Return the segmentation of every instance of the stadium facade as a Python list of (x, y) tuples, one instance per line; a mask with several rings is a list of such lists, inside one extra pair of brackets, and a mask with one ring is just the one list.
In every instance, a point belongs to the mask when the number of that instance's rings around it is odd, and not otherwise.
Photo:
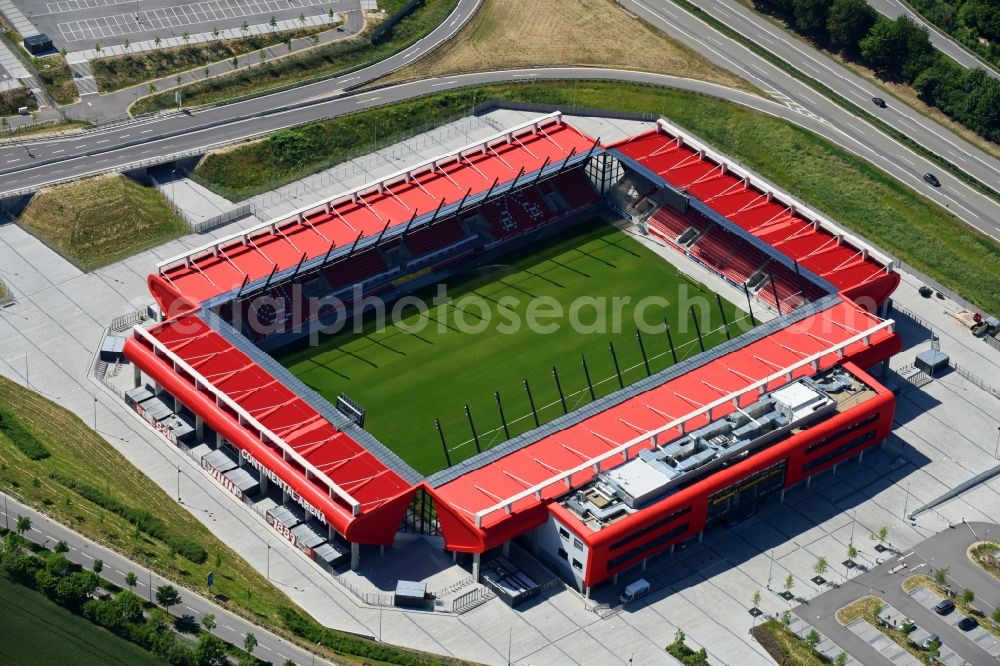
[[(554, 113), (356, 190), (162, 263), (147, 282), (161, 314), (155, 325), (135, 327), (123, 350), (134, 366), (136, 388), (126, 396), (165, 436), (195, 457), (214, 478), (260, 513), (275, 530), (323, 565), (358, 564), (361, 544), (390, 546), (406, 515), (423, 513), (429, 497), (446, 550), (470, 554), (477, 580), (483, 553), (504, 552), (515, 538), (583, 591), (703, 532), (707, 527), (739, 521), (765, 500), (885, 440), (891, 427), (895, 398), (869, 372), (901, 349), (892, 321), (880, 318), (900, 278), (886, 258), (809, 209), (667, 123), (616, 144), (602, 145)], [(425, 478), (361, 427), (356, 414), (333, 407), (265, 353), (364, 306), (367, 297), (393, 298), (417, 288), (478, 253), (548, 232), (602, 207), (714, 272), (744, 293), (749, 307), (770, 308), (779, 316), (717, 346)]]

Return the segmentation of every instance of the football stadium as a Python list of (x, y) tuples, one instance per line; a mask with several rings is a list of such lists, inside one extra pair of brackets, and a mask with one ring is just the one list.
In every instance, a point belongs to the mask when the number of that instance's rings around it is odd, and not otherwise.
[[(878, 382), (879, 367), (901, 349), (892, 321), (881, 318), (900, 279), (889, 260), (827, 220), (667, 122), (613, 144), (585, 135), (557, 111), (338, 196), (163, 262), (148, 279), (157, 321), (134, 327), (123, 349), (134, 368), (134, 388), (125, 395), (135, 409), (285, 538), (324, 568), (358, 567), (364, 546), (390, 547), (399, 531), (433, 535), (485, 585), (512, 604), (538, 593), (538, 585), (507, 559), (513, 541), (583, 592), (715, 527), (744, 520), (762, 502), (882, 442), (890, 432), (896, 397)], [(684, 270), (698, 265), (726, 287), (712, 290)]]

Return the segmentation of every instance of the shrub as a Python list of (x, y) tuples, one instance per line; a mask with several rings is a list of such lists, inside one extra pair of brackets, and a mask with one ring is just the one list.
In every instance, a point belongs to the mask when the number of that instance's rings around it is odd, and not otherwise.
[(19, 450), (31, 460), (40, 460), (50, 457), (50, 453), (42, 443), (31, 433), (21, 425), (19, 421), (9, 413), (0, 411), (0, 433), (7, 437), (14, 445)]

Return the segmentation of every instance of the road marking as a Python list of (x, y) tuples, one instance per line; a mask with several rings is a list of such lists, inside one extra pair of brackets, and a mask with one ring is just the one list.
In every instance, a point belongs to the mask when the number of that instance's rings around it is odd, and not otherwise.
[(119, 139), (120, 138), (126, 138), (130, 136), (130, 134), (123, 134), (125, 135), (120, 135)]
[(108, 139), (103, 139), (105, 140), (98, 141), (95, 143), (99, 145), (100, 144), (106, 143), (110, 140)]
[(910, 165), (911, 166), (915, 168), (916, 166), (913, 162), (906, 157), (900, 154), (896, 154), (896, 157), (904, 161)]
[(148, 129), (148, 130), (141, 131), (140, 134), (145, 134), (149, 133), (153, 131), (152, 129)]
[(22, 160), (18, 159), (13, 159), (15, 160), (10, 160), (5, 163), (9, 163), (7, 164), (19, 162)]
[(444, 82), (433, 84), (432, 83), (432, 87), (437, 87), (449, 85), (453, 85), (459, 83), (459, 81), (455, 80)]
[(73, 147), (75, 148), (73, 149), (82, 148), (86, 147), (86, 144), (81, 144)]
[(539, 75), (537, 74), (515, 74), (511, 76), (513, 77), (511, 78), (525, 78), (536, 77)]
[(372, 97), (374, 98), (369, 98), (364, 100), (360, 100), (356, 102), (356, 105), (359, 105), (381, 99), (381, 97)]
[(187, 605), (184, 607), (193, 612), (197, 612), (196, 609), (193, 608)]
[(221, 625), (225, 628), (231, 631), (235, 632), (236, 630), (231, 627), (227, 625)]
[(63, 153), (65, 149), (61, 149), (57, 151), (53, 151), (53, 154), (58, 154)]
[(259, 647), (272, 651), (272, 649), (266, 645), (262, 644), (258, 644), (258, 648)]

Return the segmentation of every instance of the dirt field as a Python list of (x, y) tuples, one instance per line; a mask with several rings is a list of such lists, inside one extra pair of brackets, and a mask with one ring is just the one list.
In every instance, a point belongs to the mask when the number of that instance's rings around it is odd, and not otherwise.
[(675, 42), (624, 12), (611, 0), (487, 0), (479, 12), (455, 38), (425, 58), (393, 75), (390, 81), (500, 68), (561, 65), (596, 65), (684, 76), (749, 90), (750, 86), (737, 76), (714, 65), (693, 51)]

